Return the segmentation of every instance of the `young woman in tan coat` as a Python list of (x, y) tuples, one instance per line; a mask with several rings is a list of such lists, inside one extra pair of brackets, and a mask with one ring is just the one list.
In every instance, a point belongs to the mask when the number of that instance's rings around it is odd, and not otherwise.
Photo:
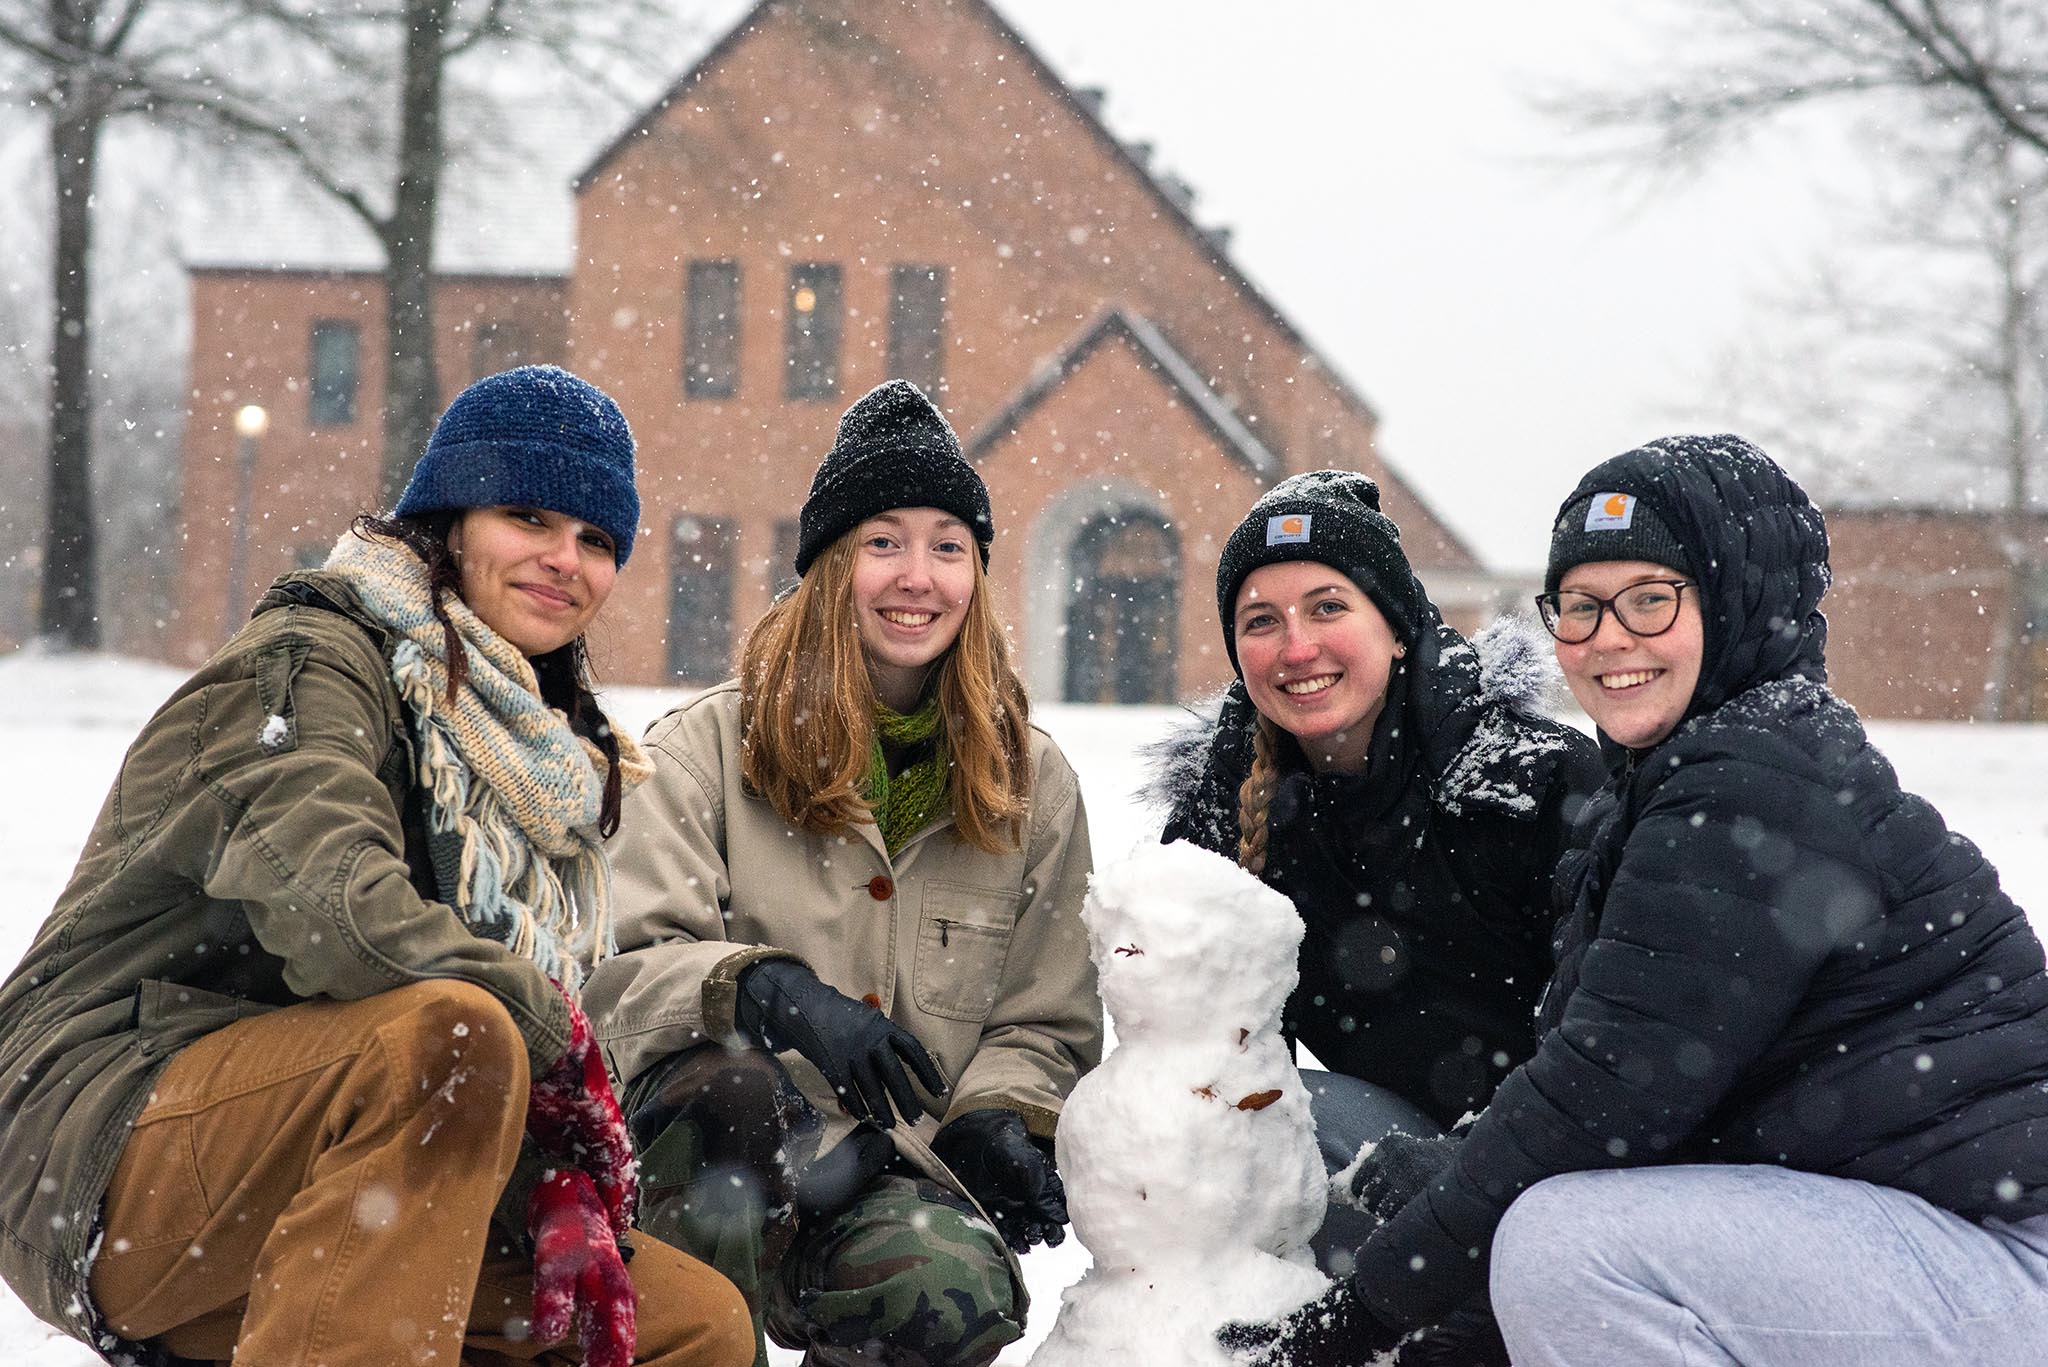
[(622, 792), (647, 772), (636, 745), (614, 737), (589, 690), (582, 635), (606, 600), (638, 523), (631, 434), (611, 399), (562, 370), (530, 366), (477, 382), (443, 416), (392, 518), (362, 518), (321, 569), (280, 579), (249, 623), (164, 704), (129, 751), (69, 886), (0, 996), (0, 1273), (34, 1311), (114, 1360), (387, 1367), (397, 1361), (739, 1367), (753, 1352), (744, 1306), (731, 1286), (702, 1263), (628, 1229), (635, 1202), (634, 1157), (575, 990), (585, 962), (603, 952), (609, 899), (603, 838), (616, 828)]
[(1013, 1253), (1060, 1240), (1067, 1215), (1050, 1143), (1064, 1097), (1099, 1056), (1102, 1024), (1079, 910), (1090, 862), (1085, 817), (1074, 773), (1049, 737), (1031, 727), (984, 574), (992, 528), (986, 491), (941, 415), (913, 386), (884, 384), (849, 409), (803, 509), (798, 586), (752, 629), (739, 677), (667, 714), (646, 735), (656, 777), (632, 799), (618, 854), (621, 953), (600, 968), (588, 988), (593, 1020), (621, 1078), (646, 1184), (643, 1227), (708, 1259), (740, 1284), (770, 1333), (814, 1364), (899, 1363), (976, 1367), (1021, 1334), (1026, 1300)]

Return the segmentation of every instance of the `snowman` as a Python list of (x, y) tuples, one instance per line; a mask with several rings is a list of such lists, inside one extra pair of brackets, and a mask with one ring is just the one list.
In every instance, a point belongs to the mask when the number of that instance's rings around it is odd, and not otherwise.
[(1075, 1232), (1094, 1258), (1091, 1269), (1064, 1294), (1059, 1316), (1031, 1367), (1222, 1367), (1232, 1361), (1213, 1338), (1225, 1322), (1276, 1319), (1328, 1287), (1307, 1248), (1329, 1198), (1303, 1085), (1278, 1029), (1282, 1007), (1294, 985), (1302, 924), (1288, 900), (1222, 856), (1181, 842), (1148, 848), (1093, 876), (1083, 916), (1118, 1045), (1108, 1059), (1080, 1082), (1063, 1108), (1056, 1149)]

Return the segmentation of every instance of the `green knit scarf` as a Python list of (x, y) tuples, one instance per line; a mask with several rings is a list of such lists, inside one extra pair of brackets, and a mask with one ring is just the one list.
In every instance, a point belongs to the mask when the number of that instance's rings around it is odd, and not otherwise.
[(875, 710), (875, 732), (864, 796), (891, 856), (912, 836), (924, 827), (945, 801), (948, 768), (942, 746), (934, 744), (902, 773), (890, 776), (883, 743), (901, 747), (930, 742), (939, 732), (940, 712), (938, 697), (933, 696), (908, 715), (897, 713), (878, 703)]

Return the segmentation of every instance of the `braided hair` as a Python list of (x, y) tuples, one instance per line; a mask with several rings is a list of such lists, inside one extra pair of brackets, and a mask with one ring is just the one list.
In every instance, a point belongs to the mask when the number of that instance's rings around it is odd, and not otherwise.
[(1253, 765), (1238, 790), (1238, 863), (1253, 874), (1263, 875), (1268, 857), (1269, 809), (1280, 771), (1278, 727), (1262, 714), (1258, 714), (1255, 727)]

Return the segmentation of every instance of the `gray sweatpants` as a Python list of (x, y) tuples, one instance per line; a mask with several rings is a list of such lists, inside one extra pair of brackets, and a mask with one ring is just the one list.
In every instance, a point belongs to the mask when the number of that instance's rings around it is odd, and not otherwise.
[(1498, 1230), (1490, 1264), (1492, 1303), (1516, 1367), (1995, 1367), (2038, 1367), (2048, 1360), (2048, 1217), (1978, 1224), (1898, 1190), (1768, 1166), (1677, 1166), (1570, 1174), (1543, 1181), (1517, 1199)]

